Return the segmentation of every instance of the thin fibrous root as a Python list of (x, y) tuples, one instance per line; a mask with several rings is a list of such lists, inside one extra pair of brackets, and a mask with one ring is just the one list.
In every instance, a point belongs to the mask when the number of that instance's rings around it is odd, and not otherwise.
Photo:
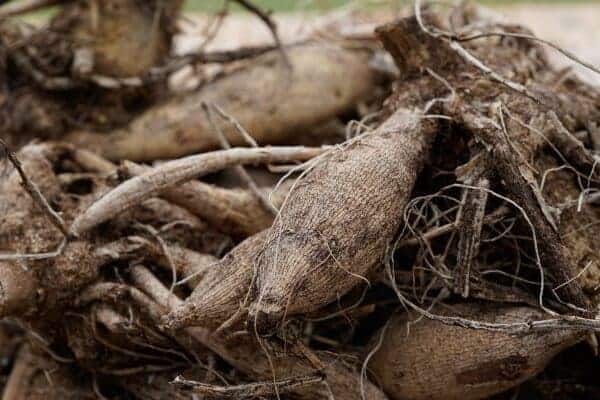
[[(539, 202), (543, 200), (534, 193), (534, 189), (523, 175), (520, 169), (523, 162), (519, 154), (514, 154), (509, 145), (501, 133), (501, 128), (493, 121), (479, 114), (467, 106), (463, 106), (455, 117), (460, 121), (489, 147), (494, 166), (511, 198), (523, 209), (535, 230), (537, 237), (535, 242), (539, 248), (539, 268), (546, 268), (553, 273), (558, 284), (568, 281), (574, 274), (569, 251), (544, 213), (544, 205)], [(563, 300), (579, 308), (579, 313), (587, 313), (587, 299), (578, 282), (572, 282), (571, 284), (561, 287), (558, 293)]]

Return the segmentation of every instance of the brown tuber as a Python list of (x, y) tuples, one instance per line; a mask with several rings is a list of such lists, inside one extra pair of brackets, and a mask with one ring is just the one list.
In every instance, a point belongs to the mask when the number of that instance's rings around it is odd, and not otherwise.
[[(375, 338), (383, 336), (380, 345), (374, 347), (374, 353), (368, 365), (369, 369), (391, 399), (430, 400), (472, 400), (483, 399), (516, 386), (540, 373), (556, 354), (582, 340), (586, 333), (575, 330), (553, 330), (514, 334), (447, 325), (442, 322), (428, 319), (424, 317), (416, 321), (418, 314), (412, 312), (393, 316), (386, 329)], [(463, 317), (467, 319), (495, 323), (509, 323), (533, 321), (543, 319), (544, 314), (535, 308), (498, 306), (491, 304), (460, 304), (449, 306), (438, 306), (433, 309), (433, 314)]]
[[(436, 123), (423, 118), (419, 113), (400, 109), (376, 130), (358, 138), (341, 149), (334, 150), (320, 159), (292, 189), (273, 226), (268, 232), (263, 245), (256, 246), (248, 255), (256, 270), (253, 291), (250, 320), (251, 325), (256, 322), (259, 328), (272, 327), (287, 315), (310, 312), (327, 304), (367, 279), (368, 272), (381, 261), (387, 245), (400, 226), (402, 211), (410, 196), (418, 172), (427, 160), (429, 147), (436, 133)], [(169, 327), (178, 327), (203, 324), (208, 321), (194, 302), (204, 296), (199, 287), (182, 308), (168, 317)], [(228, 306), (217, 313), (224, 322), (234, 311)], [(245, 275), (244, 280), (252, 279), (252, 275)]]
[[(303, 135), (305, 131), (329, 121), (333, 117), (351, 111), (359, 102), (372, 98), (378, 84), (378, 75), (368, 67), (369, 51), (352, 50), (333, 44), (307, 43), (285, 49), (292, 64), (291, 70), (282, 62), (278, 51), (265, 55), (252, 62), (244, 68), (215, 81), (195, 93), (171, 100), (151, 108), (124, 128), (107, 135), (85, 132), (73, 132), (68, 139), (113, 160), (124, 159), (140, 161), (177, 157), (220, 147), (219, 140), (201, 107), (203, 103), (215, 104), (231, 115), (261, 144), (299, 143), (296, 137)], [(213, 118), (232, 145), (243, 145), (247, 144), (232, 125), (226, 120)]]
[[(47, 31), (25, 31), (17, 20), (0, 20), (0, 67), (9, 83), (1, 96), (0, 124), (7, 134), (0, 146), (69, 135), (71, 144), (33, 142), (0, 162), (0, 319), (0, 347), (0, 386), (5, 400), (36, 398), (268, 398), (310, 400), (483, 399), (495, 396), (529, 397), (529, 389), (540, 389), (540, 398), (599, 397), (593, 362), (580, 362), (584, 339), (598, 352), (598, 203), (600, 178), (597, 153), (600, 106), (598, 91), (550, 65), (541, 42), (523, 27), (491, 21), (464, 3), (445, 16), (415, 0), (414, 16), (381, 26), (374, 32), (398, 67), (392, 74), (389, 57), (375, 65), (373, 35), (336, 40), (329, 35), (281, 48), (274, 20), (249, 0), (234, 0), (272, 29), (275, 45), (205, 53), (226, 15), (226, 9), (207, 24), (207, 40), (197, 54), (171, 58), (168, 49), (180, 1), (65, 1)], [(211, 78), (200, 89), (155, 102), (168, 74), (186, 65), (232, 63)], [(0, 15), (47, 4), (53, 0), (27, 0), (16, 7), (0, 7)], [(389, 86), (374, 69), (383, 66), (398, 80)], [(331, 146), (325, 125), (346, 142)], [(268, 163), (269, 171), (243, 168)], [(394, 314), (402, 305), (412, 310)]]

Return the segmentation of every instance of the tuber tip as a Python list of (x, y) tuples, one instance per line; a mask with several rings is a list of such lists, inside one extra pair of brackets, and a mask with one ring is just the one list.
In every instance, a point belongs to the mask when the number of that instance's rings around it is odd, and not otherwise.
[(194, 304), (188, 303), (186, 302), (169, 313), (163, 316), (161, 320), (161, 327), (168, 331), (174, 331), (192, 326), (199, 325), (199, 319)]

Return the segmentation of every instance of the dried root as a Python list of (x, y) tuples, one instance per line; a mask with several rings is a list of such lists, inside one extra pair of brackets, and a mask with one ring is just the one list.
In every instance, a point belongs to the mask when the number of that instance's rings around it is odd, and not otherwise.
[[(259, 232), (271, 226), (274, 218), (272, 214), (262, 206), (261, 202), (254, 193), (248, 190), (232, 189), (226, 189), (198, 181), (191, 181), (179, 186), (167, 188), (159, 194), (173, 204), (181, 206), (195, 215), (205, 220), (217, 229), (235, 237), (246, 237)], [(262, 189), (262, 195), (268, 198), (277, 210), (283, 203), (291, 186), (287, 181), (273, 190), (267, 189)], [(125, 176), (132, 176), (139, 175), (147, 171), (142, 166), (126, 161), (120, 169), (120, 173)]]

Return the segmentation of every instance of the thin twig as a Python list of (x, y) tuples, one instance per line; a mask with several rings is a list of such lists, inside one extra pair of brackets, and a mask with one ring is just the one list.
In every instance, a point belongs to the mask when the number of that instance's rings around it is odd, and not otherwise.
[(236, 399), (251, 398), (274, 395), (278, 391), (282, 393), (288, 392), (304, 386), (319, 384), (325, 380), (325, 376), (321, 373), (317, 373), (309, 375), (273, 381), (258, 382), (238, 385), (224, 386), (217, 386), (184, 379), (180, 376), (176, 377), (172, 384), (180, 388), (191, 391), (196, 394), (206, 396), (222, 399)]
[[(254, 180), (242, 165), (237, 165), (234, 168), (238, 176), (245, 182), (247, 186), (259, 201), (263, 208), (275, 216), (277, 215), (278, 211), (264, 194), (260, 190)], [(211, 108), (204, 102), (202, 104), (202, 108), (206, 115), (209, 124), (217, 136), (222, 148), (225, 149), (231, 149), (231, 146), (220, 126), (213, 121)], [(236, 119), (228, 115), (220, 108), (213, 104), (212, 108), (218, 112), (223, 118), (232, 123), (241, 136), (254, 147), (258, 147), (257, 143), (239, 123)]]
[(216, 112), (223, 118), (233, 125), (245, 141), (253, 147), (258, 147), (258, 143), (256, 141), (245, 129), (239, 122), (236, 118), (225, 112), (218, 104), (212, 103), (211, 105)]
[(33, 181), (32, 182), (24, 171), (20, 162), (15, 153), (12, 152), (4, 140), (0, 139), (0, 148), (2, 148), (5, 153), (7, 158), (18, 173), (21, 179), (21, 183), (23, 187), (31, 197), (34, 202), (38, 207), (48, 218), (52, 224), (62, 232), (64, 236), (69, 236), (69, 230), (66, 224), (60, 215), (54, 211), (37, 186)]
[(292, 65), (286, 52), (285, 51), (279, 36), (276, 23), (272, 19), (269, 14), (248, 0), (233, 0), (237, 3), (258, 17), (266, 24), (270, 31), (272, 35), (276, 45), (279, 50), (283, 60), (288, 69), (292, 69)]

